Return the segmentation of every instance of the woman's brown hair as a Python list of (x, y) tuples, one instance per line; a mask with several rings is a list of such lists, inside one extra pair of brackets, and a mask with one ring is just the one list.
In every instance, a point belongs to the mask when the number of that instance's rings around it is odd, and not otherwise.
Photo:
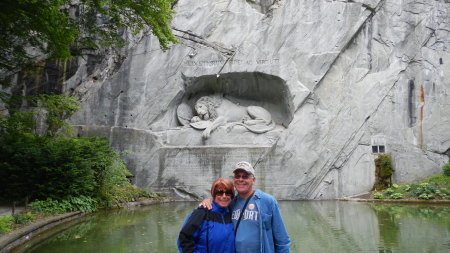
[(233, 198), (235, 193), (234, 191), (234, 187), (233, 183), (229, 180), (222, 178), (220, 178), (216, 180), (215, 181), (212, 185), (211, 190), (211, 194), (214, 199), (216, 194), (217, 193), (215, 193), (218, 188), (222, 188), (226, 191), (231, 191), (232, 193), (231, 198)]

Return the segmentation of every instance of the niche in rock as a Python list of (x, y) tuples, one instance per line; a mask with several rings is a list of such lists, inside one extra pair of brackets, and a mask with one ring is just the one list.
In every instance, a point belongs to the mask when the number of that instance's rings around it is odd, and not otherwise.
[(275, 76), (257, 72), (241, 72), (237, 73), (229, 73), (218, 76), (214, 75), (210, 75), (195, 77), (183, 77), (184, 81), (184, 94), (179, 103), (176, 112), (179, 125), (189, 127), (203, 131), (202, 135), (204, 139), (208, 139), (213, 131), (217, 128), (224, 126), (229, 131), (235, 126), (239, 126), (255, 134), (264, 134), (278, 127), (279, 128), (287, 127), (292, 120), (293, 114), (291, 96), (289, 90), (284, 81), (280, 78)]

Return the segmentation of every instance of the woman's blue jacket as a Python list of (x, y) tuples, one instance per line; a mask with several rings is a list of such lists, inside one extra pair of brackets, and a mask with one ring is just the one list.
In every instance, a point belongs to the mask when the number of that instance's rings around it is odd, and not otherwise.
[(213, 208), (209, 210), (202, 208), (195, 209), (187, 218), (179, 234), (177, 245), (180, 253), (235, 253), (235, 246), (233, 225), (229, 208), (220, 207), (217, 203), (213, 202)]

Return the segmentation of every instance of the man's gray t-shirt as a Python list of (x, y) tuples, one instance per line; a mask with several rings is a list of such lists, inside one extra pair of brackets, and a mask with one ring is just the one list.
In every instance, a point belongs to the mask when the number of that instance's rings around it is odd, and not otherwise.
[[(259, 226), (261, 217), (258, 209), (253, 198), (251, 198), (242, 217), (236, 234), (235, 241), (236, 252), (240, 253), (257, 252), (261, 252), (260, 231), (260, 226)], [(247, 199), (242, 199), (238, 198), (235, 203), (233, 207), (232, 218), (233, 223), (236, 230), (236, 225), (240, 215), (242, 209)]]

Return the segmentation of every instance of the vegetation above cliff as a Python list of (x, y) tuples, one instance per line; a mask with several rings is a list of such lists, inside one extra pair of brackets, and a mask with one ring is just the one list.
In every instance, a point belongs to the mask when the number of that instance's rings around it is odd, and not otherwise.
[(82, 49), (95, 49), (106, 46), (120, 47), (124, 45), (124, 40), (122, 36), (123, 31), (127, 28), (135, 34), (141, 31), (146, 27), (150, 27), (153, 34), (158, 38), (162, 49), (167, 49), (170, 43), (176, 43), (177, 41), (170, 28), (173, 11), (170, 7), (175, 0), (161, 0), (157, 1), (139, 0), (81, 0), (76, 2), (72, 0), (1, 0), (0, 5), (0, 52), (0, 72), (22, 69), (25, 65), (36, 61), (36, 57), (43, 54), (51, 58), (68, 58), (79, 53)]

